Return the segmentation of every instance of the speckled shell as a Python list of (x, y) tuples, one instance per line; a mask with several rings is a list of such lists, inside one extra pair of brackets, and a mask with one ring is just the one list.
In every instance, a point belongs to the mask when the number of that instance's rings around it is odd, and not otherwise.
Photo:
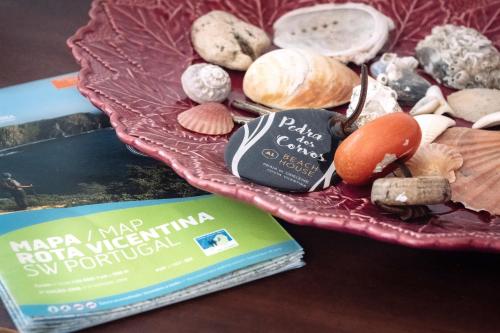
[(474, 129), (462, 127), (455, 127), (449, 129), (438, 138), (436, 142), (456, 148), (463, 158), (463, 166), (456, 173), (456, 180), (452, 185), (452, 201), (463, 203), (465, 207), (476, 211), (484, 210), (496, 215), (500, 215), (500, 132)]
[[(401, 109), (397, 102), (397, 93), (392, 89), (369, 77), (369, 81), (366, 100), (362, 112), (355, 123), (359, 127), (361, 127), (373, 120), (387, 114), (401, 111)], [(348, 116), (353, 113), (358, 103), (361, 89), (361, 86), (357, 86), (353, 90), (350, 103), (346, 113)]]
[(416, 48), (416, 54), (425, 71), (431, 75), (439, 82), (447, 86), (458, 89), (472, 88), (477, 87), (500, 89), (500, 54), (489, 39), (474, 29), (461, 26), (449, 25), (437, 26), (432, 29), (432, 33), (419, 42)]
[(231, 80), (227, 72), (219, 66), (205, 63), (199, 63), (188, 67), (181, 76), (181, 81), (183, 89), (187, 96), (192, 100), (200, 104), (210, 102), (222, 102), (228, 97), (231, 91)]
[(444, 132), (450, 127), (455, 126), (456, 124), (455, 120), (445, 116), (433, 114), (425, 114), (421, 115), (414, 116), (414, 118), (418, 123), (422, 133), (422, 139), (419, 146), (424, 146), (431, 143)]
[(359, 65), (373, 58), (384, 45), (388, 38), (390, 30), (394, 29), (394, 24), (392, 20), (369, 5), (358, 3), (346, 3), (344, 4), (323, 4), (296, 9), (282, 16), (274, 24), (274, 44), (283, 48), (298, 48), (309, 49), (323, 55), (333, 57), (343, 62), (353, 62)]
[[(247, 22), (245, 16), (241, 19), (228, 12), (217, 10), (213, 10), (199, 17), (194, 21), (191, 30), (191, 38), (192, 44), (198, 55), (207, 62), (235, 70), (246, 70), (257, 57), (264, 53), (267, 48), (271, 45), (271, 41), (264, 30)], [(192, 6), (196, 4), (196, 8), (205, 1), (196, 1), (191, 4), (185, 1), (180, 1), (179, 5)], [(188, 20), (184, 17), (180, 19), (184, 28)], [(173, 10), (171, 15), (175, 15), (177, 11)], [(197, 15), (193, 13), (190, 15)]]
[(243, 90), (246, 96), (256, 102), (277, 109), (316, 108), (321, 108), (337, 106), (348, 102), (353, 88), (360, 83), (358, 75), (345, 65), (335, 60), (310, 51), (297, 49), (279, 49), (265, 54), (256, 60), (248, 69), (243, 80)]
[(202, 134), (217, 135), (227, 134), (231, 132), (234, 126), (230, 111), (223, 104), (211, 102), (212, 103), (207, 103), (196, 106), (181, 113), (177, 116), (177, 120), (181, 126), (191, 131)]
[(455, 174), (455, 170), (457, 170), (463, 165), (463, 158), (457, 149), (442, 144), (432, 143), (421, 147), (420, 147), (412, 158), (405, 163), (410, 170), (413, 176), (441, 176), (447, 178), (450, 183), (453, 183), (456, 179)]

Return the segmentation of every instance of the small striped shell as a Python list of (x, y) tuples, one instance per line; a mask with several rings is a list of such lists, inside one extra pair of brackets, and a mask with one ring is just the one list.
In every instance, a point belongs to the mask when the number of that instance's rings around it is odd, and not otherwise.
[(453, 183), (456, 179), (455, 174), (455, 170), (457, 170), (463, 165), (463, 158), (457, 149), (442, 144), (432, 143), (428, 145), (420, 147), (412, 158), (404, 164), (410, 169), (413, 176), (441, 176), (447, 178), (450, 183)]
[(227, 134), (231, 132), (234, 126), (230, 111), (223, 104), (211, 102), (209, 103), (201, 104), (179, 114), (177, 118), (178, 121), (181, 126), (191, 131), (202, 134), (217, 135)]

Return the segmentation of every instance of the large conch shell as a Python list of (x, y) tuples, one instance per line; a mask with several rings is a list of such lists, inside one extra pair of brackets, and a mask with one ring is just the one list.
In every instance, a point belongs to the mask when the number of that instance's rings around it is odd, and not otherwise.
[(344, 4), (323, 4), (296, 9), (280, 17), (274, 24), (274, 44), (283, 48), (295, 48), (308, 49), (323, 55), (333, 57), (343, 62), (353, 62), (359, 65), (373, 58), (384, 45), (388, 38), (390, 30), (394, 29), (394, 24), (392, 20), (369, 5), (358, 3), (346, 3)]
[(294, 49), (280, 49), (265, 54), (256, 60), (248, 69), (243, 80), (243, 90), (246, 96), (255, 102), (278, 109), (313, 108), (323, 108), (337, 106), (347, 103), (350, 99), (353, 88), (360, 83), (359, 76), (349, 68), (336, 60), (306, 50)]
[(455, 171), (459, 169), (463, 164), (463, 159), (457, 149), (442, 144), (432, 143), (427, 145), (420, 147), (410, 160), (408, 160), (405, 164), (411, 172), (412, 176), (438, 176), (445, 177), (451, 184), (456, 180)]
[(484, 210), (496, 215), (500, 215), (500, 132), (473, 129), (461, 127), (455, 127), (449, 129), (438, 138), (436, 142), (456, 148), (462, 156), (463, 160), (463, 165), (456, 173), (456, 180), (452, 185), (452, 201), (463, 203), (465, 207), (475, 211)]

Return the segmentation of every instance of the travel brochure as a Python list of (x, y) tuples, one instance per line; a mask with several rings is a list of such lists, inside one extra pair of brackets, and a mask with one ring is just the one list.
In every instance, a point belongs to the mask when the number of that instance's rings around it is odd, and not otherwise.
[(287, 270), (303, 266), (303, 250), (272, 216), (250, 205), (202, 192), (181, 181), (168, 167), (119, 142), (106, 117), (85, 100), (75, 88), (75, 73), (63, 76), (0, 89), (0, 106), (9, 113), (0, 118), (0, 282), (0, 296), (20, 332), (68, 332), (95, 325), (237, 285)]

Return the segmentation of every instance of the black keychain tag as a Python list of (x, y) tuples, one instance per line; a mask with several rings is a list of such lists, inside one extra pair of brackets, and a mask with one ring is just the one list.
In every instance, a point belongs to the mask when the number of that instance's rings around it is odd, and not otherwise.
[(277, 112), (262, 116), (244, 125), (234, 133), (229, 142), (225, 152), (225, 163), (230, 172), (238, 177), (283, 191), (296, 192), (308, 192), (328, 187), (334, 174), (333, 155), (341, 140), (332, 140), (329, 123), (333, 111), (296, 109), (294, 110)]
[(298, 109), (268, 113), (247, 123), (237, 130), (231, 137), (225, 151), (225, 163), (228, 170), (237, 177), (262, 185), (286, 192), (306, 192), (322, 190), (332, 185), (332, 179), (336, 178), (335, 167), (333, 161), (336, 149), (342, 140), (356, 129), (351, 127), (363, 108), (367, 87), (367, 71), (365, 66), (362, 66), (362, 86), (360, 99), (354, 113), (348, 118), (338, 113), (321, 109)]

